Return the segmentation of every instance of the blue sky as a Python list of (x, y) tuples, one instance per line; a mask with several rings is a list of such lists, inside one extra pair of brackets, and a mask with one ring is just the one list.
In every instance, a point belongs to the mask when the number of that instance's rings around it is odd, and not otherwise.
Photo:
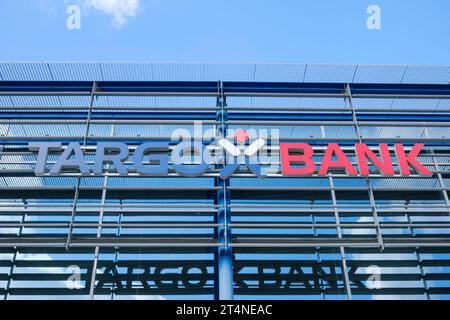
[[(324, 0), (310, 1), (288, 0), (70, 0), (0, 0), (0, 49), (0, 61), (58, 61), (62, 60), (91, 61), (133, 61), (268, 62), (398, 64), (450, 64), (450, 1), (446, 0)], [(69, 30), (66, 26), (67, 14), (66, 9), (69, 4), (81, 5), (81, 30)], [(381, 30), (370, 30), (366, 27), (367, 7), (374, 4), (381, 8)]]

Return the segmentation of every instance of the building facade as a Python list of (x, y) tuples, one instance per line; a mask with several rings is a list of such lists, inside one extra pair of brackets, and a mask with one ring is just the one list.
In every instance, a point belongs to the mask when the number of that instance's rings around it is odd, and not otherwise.
[[(449, 299), (450, 290), (450, 66), (397, 66), (272, 64), (56, 63), (4, 63), (0, 65), (0, 299), (101, 299)], [(306, 158), (315, 163), (312, 172), (302, 173)], [(367, 146), (365, 157), (357, 154), (357, 145)], [(181, 140), (199, 146), (179, 149)], [(341, 153), (326, 151), (335, 144)], [(294, 147), (282, 154), (281, 145)], [(362, 160), (367, 162), (367, 172), (363, 173)], [(204, 149), (213, 159), (204, 160)]]

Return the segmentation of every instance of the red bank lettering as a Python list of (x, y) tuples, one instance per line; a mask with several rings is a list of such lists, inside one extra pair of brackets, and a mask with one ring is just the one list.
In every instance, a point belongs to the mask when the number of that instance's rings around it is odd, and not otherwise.
[[(312, 147), (308, 144), (302, 143), (281, 143), (280, 146), (280, 151), (282, 162), (282, 171), (283, 175), (295, 175), (297, 176), (310, 175), (314, 173), (316, 167), (315, 162), (311, 159), (313, 155), (313, 151)], [(300, 168), (293, 168), (291, 165), (292, 162), (299, 162), (304, 164), (304, 167)], [(288, 153), (292, 150), (293, 151), (301, 151), (304, 153), (300, 155), (292, 155)]]
[(432, 172), (422, 165), (416, 158), (425, 145), (423, 144), (415, 144), (409, 153), (406, 155), (403, 144), (396, 144), (395, 147), (396, 153), (398, 160), (399, 165), (402, 175), (409, 176), (411, 172), (410, 171), (410, 167), (414, 168), (419, 174), (426, 176), (432, 176)]
[[(280, 143), (280, 152), (282, 168), (282, 174), (286, 176), (304, 176), (313, 174), (316, 168), (316, 164), (313, 159), (314, 151), (310, 145), (305, 143)], [(362, 177), (370, 175), (369, 162), (383, 175), (389, 176), (393, 176), (395, 172), (389, 148), (387, 144), (380, 144), (378, 147), (380, 156), (377, 156), (365, 143), (356, 143), (355, 148), (356, 158), (358, 163), (359, 173)], [(406, 176), (410, 176), (412, 167), (419, 175), (432, 176), (432, 172), (422, 165), (417, 158), (424, 146), (423, 144), (415, 144), (407, 154), (402, 144), (394, 144), (395, 151), (400, 169), (400, 174)], [(337, 143), (330, 143), (327, 147), (318, 172), (319, 175), (326, 175), (334, 168), (342, 168), (350, 175), (358, 175), (358, 172), (349, 160), (341, 148)], [(304, 166), (298, 167), (299, 164)], [(293, 167), (295, 163), (297, 167)]]
[[(356, 175), (358, 174), (356, 170), (348, 159), (345, 154), (339, 146), (338, 144), (334, 143), (330, 143), (327, 148), (322, 161), (318, 174), (321, 175), (327, 175), (329, 168), (344, 168), (349, 175)], [(332, 158), (334, 154), (337, 158), (337, 160), (333, 161)]]
[(369, 159), (373, 164), (379, 170), (381, 174), (388, 176), (394, 176), (394, 170), (392, 161), (387, 144), (380, 144), (379, 148), (382, 160), (382, 161), (371, 151), (367, 145), (359, 142), (356, 146), (356, 152), (361, 175), (368, 176), (370, 172), (369, 171), (368, 164), (367, 160)]

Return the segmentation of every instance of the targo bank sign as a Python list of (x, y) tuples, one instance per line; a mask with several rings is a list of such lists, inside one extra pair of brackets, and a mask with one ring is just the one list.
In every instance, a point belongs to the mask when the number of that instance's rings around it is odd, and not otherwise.
[[(248, 131), (240, 129), (233, 132), (231, 138), (215, 138), (213, 143), (207, 145), (202, 141), (191, 139), (183, 139), (173, 146), (169, 142), (151, 141), (132, 147), (123, 142), (112, 141), (96, 143), (93, 167), (91, 170), (83, 150), (84, 145), (76, 141), (64, 146), (61, 142), (32, 142), (27, 145), (30, 150), (37, 153), (37, 160), (34, 172), (36, 176), (52, 175), (56, 176), (69, 172), (76, 172), (82, 175), (102, 175), (106, 173), (105, 165), (109, 165), (107, 171), (123, 176), (128, 175), (130, 170), (142, 176), (165, 176), (169, 174), (169, 167), (182, 176), (202, 176), (213, 168), (220, 168), (219, 174), (222, 179), (229, 178), (233, 173), (247, 171), (260, 178), (268, 177), (268, 172), (278, 171), (281, 163), (281, 176), (303, 177), (315, 174), (324, 176), (336, 169), (344, 171), (349, 176), (367, 176), (373, 173), (368, 169), (371, 164), (381, 175), (390, 176), (395, 175), (394, 164), (398, 164), (399, 175), (408, 176), (413, 173), (431, 177), (433, 173), (423, 165), (418, 158), (424, 147), (423, 143), (407, 147), (402, 144), (380, 144), (371, 148), (366, 143), (357, 143), (351, 147), (356, 157), (356, 164), (350, 160), (338, 143), (328, 143), (325, 150), (318, 155), (310, 144), (299, 142), (282, 142), (274, 144), (272, 140), (270, 146), (279, 146), (279, 152), (269, 154), (269, 162), (261, 163), (261, 155), (266, 156), (268, 151), (267, 137), (254, 137), (250, 139)], [(49, 154), (58, 154), (56, 161), (50, 167)]]

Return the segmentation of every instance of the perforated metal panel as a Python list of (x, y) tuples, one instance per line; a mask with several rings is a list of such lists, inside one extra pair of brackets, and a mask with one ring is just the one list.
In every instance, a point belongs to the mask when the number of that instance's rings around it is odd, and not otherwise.
[[(226, 247), (232, 251), (233, 282), (228, 283), (234, 298), (340, 299), (404, 298), (427, 299), (448, 299), (450, 295), (450, 86), (450, 68), (446, 66), (393, 66), (277, 64), (139, 63), (0, 63), (0, 297), (7, 299), (38, 298), (105, 299), (210, 299), (219, 298), (220, 271), (218, 249)], [(318, 164), (328, 142), (338, 142), (355, 166), (356, 159), (352, 145), (362, 141), (371, 146), (386, 142), (394, 155), (392, 145), (397, 142), (426, 144), (420, 159), (433, 173), (432, 177), (419, 176), (401, 177), (395, 162), (395, 177), (385, 177), (373, 172), (370, 177), (351, 177), (337, 171), (327, 176), (283, 177), (279, 168), (265, 179), (259, 179), (246, 170), (238, 171), (223, 183), (214, 167), (203, 177), (182, 177), (171, 169), (168, 177), (119, 176), (115, 174), (81, 177), (75, 172), (67, 172), (62, 176), (35, 177), (36, 154), (28, 150), (27, 143), (33, 141), (86, 142), (84, 150), (91, 169), (96, 143), (107, 139), (126, 142), (131, 148), (149, 139), (169, 140), (174, 129), (193, 130), (194, 121), (203, 121), (204, 129), (226, 126), (228, 130), (242, 128), (279, 129), (281, 142), (304, 141), (313, 146)], [(218, 217), (224, 208), (230, 213), (229, 220), (221, 221)], [(225, 239), (219, 235), (225, 224), (230, 233)], [(48, 168), (56, 161), (58, 155), (50, 154)], [(227, 113), (222, 124), (216, 116)], [(125, 164), (131, 169), (132, 154)]]

